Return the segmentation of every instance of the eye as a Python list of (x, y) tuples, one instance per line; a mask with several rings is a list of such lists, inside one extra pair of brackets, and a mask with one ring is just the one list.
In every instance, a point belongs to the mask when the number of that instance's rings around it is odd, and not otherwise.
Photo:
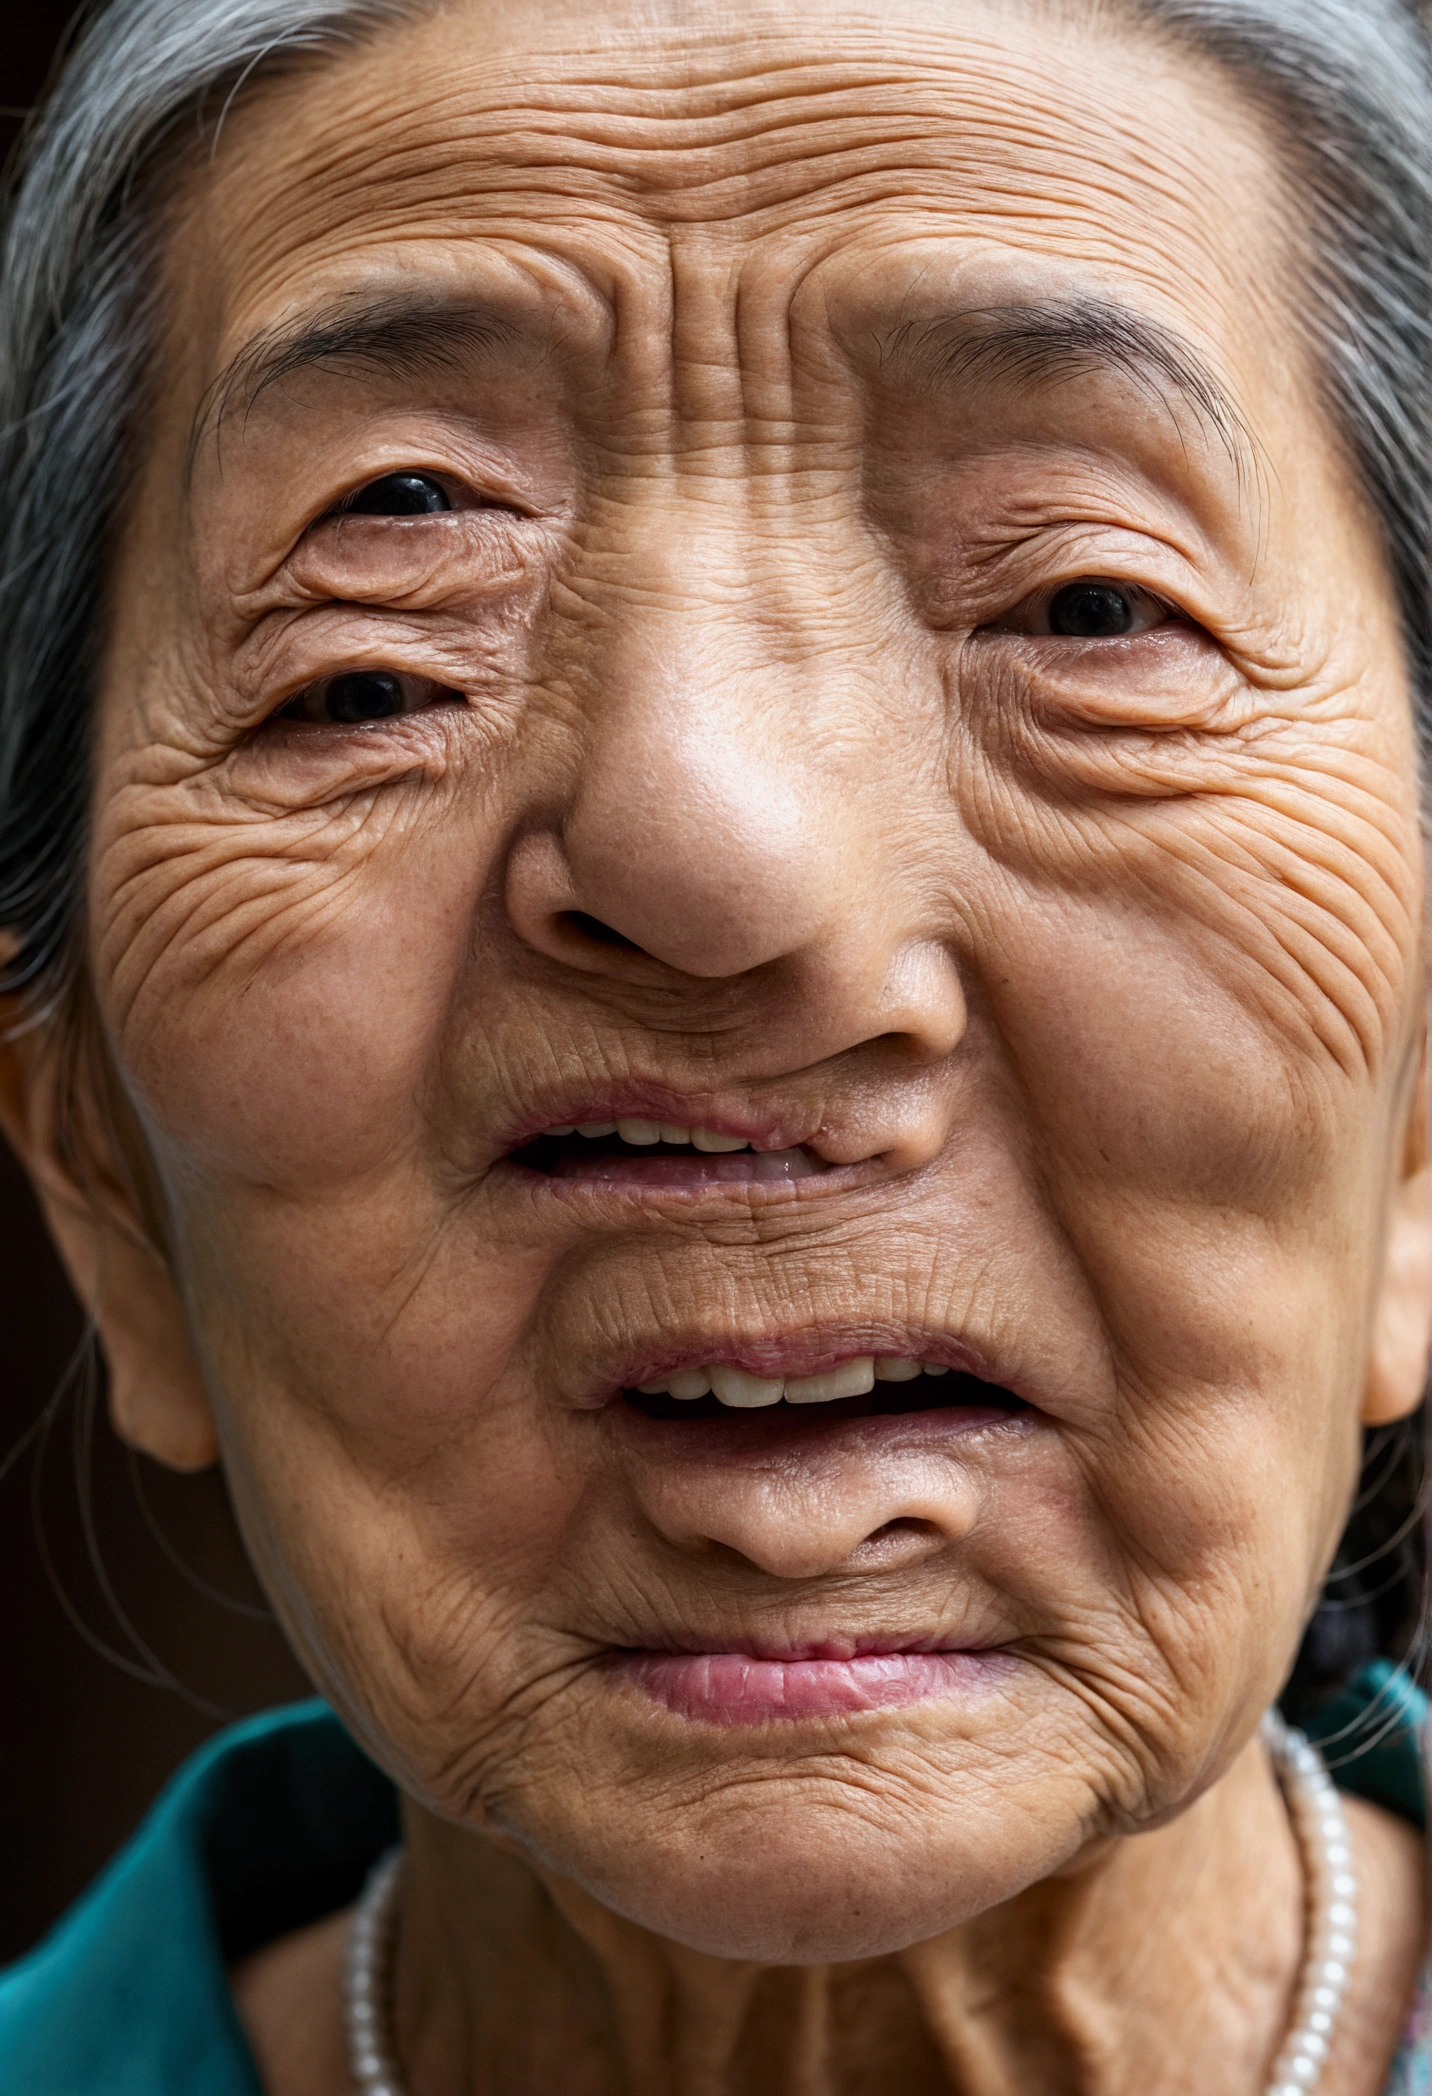
[(1153, 630), (1178, 616), (1165, 602), (1138, 586), (1099, 577), (1084, 577), (1061, 586), (1051, 594), (1030, 598), (997, 623), (1001, 628), (1031, 635), (1072, 638), (1095, 641), (1133, 636)]
[(341, 505), (342, 514), (397, 516), (427, 515), (450, 511), (452, 504), (440, 483), (431, 476), (415, 472), (400, 472), (384, 476), (358, 491)]
[(1135, 627), (1136, 609), (1131, 593), (1112, 584), (1097, 582), (1076, 582), (1058, 591), (1051, 601), (1048, 616), (1052, 634), (1084, 638), (1105, 638), (1128, 634)]
[(279, 711), (278, 718), (314, 723), (349, 725), (364, 724), (413, 714), (439, 703), (462, 703), (461, 695), (431, 680), (382, 670), (361, 670), (342, 673), (316, 682), (294, 696)]

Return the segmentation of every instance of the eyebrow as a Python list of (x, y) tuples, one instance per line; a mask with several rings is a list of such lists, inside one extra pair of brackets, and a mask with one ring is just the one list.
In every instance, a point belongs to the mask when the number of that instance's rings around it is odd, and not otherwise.
[(292, 324), (263, 332), (243, 345), (205, 392), (194, 419), (190, 447), (191, 461), (208, 433), (220, 437), (224, 424), (237, 413), (246, 421), (266, 392), (300, 373), (321, 368), (339, 375), (369, 373), (415, 379), (466, 368), (488, 356), (511, 355), (531, 346), (531, 335), (491, 307), (471, 300), (392, 294), (374, 299), (347, 299)]
[(904, 363), (933, 385), (991, 382), (1022, 390), (1048, 389), (1095, 372), (1114, 372), (1128, 379), (1171, 412), (1183, 401), (1224, 445), (1241, 476), (1252, 469), (1258, 447), (1243, 413), (1230, 392), (1193, 345), (1140, 312), (1115, 302), (1089, 298), (1062, 302), (1016, 303), (966, 309), (927, 321), (904, 323), (884, 340), (882, 362)]

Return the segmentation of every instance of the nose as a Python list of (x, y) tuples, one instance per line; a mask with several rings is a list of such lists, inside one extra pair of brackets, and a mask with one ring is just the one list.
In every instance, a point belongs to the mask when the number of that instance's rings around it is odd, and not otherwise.
[(975, 1485), (963, 1468), (925, 1450), (889, 1451), (864, 1459), (859, 1451), (830, 1449), (830, 1453), (715, 1463), (654, 1463), (633, 1479), (644, 1514), (666, 1541), (687, 1555), (732, 1558), (775, 1579), (790, 1581), (909, 1568), (961, 1541), (974, 1526), (978, 1511)]
[[(819, 571), (792, 574), (788, 553), (777, 585), (723, 538), (686, 540), (680, 565), (648, 536), (625, 552), (625, 580), (588, 584), (585, 600), (602, 606), (567, 636), (562, 682), (575, 696), (579, 753), (566, 806), (520, 839), (509, 859), (507, 905), (514, 928), (531, 947), (595, 976), (650, 980), (650, 963), (690, 984), (775, 974), (800, 997), (810, 1023), (807, 1062), (880, 1034), (900, 1033), (931, 1057), (949, 1054), (966, 1023), (957, 969), (930, 916), (911, 825), (914, 798), (932, 771), (917, 720), (892, 725), (892, 690), (882, 684), (873, 636), (888, 628), (889, 608), (844, 603), (839, 619), (817, 603)], [(941, 735), (943, 714), (932, 702), (926, 735)]]

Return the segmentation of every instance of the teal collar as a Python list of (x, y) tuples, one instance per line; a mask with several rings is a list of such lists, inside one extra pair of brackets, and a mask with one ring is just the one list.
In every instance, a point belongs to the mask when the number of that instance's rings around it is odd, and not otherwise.
[(394, 1787), (365, 1759), (324, 1704), (309, 1703), (263, 1715), (217, 1737), (178, 1773), (133, 1839), (39, 1948), (0, 1977), (0, 2096), (262, 2096), (250, 2054), (232, 2006), (225, 1968), (252, 1948), (352, 1902), (372, 1862), (397, 1836)]

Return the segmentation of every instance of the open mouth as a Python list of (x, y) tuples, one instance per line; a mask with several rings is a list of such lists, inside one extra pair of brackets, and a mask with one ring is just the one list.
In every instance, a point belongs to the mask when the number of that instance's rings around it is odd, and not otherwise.
[(762, 1149), (746, 1139), (715, 1130), (624, 1117), (617, 1121), (549, 1128), (510, 1154), (509, 1162), (552, 1179), (654, 1186), (697, 1186), (721, 1183), (785, 1182), (812, 1177), (832, 1168), (807, 1145), (778, 1149)]
[(821, 1375), (798, 1378), (763, 1378), (725, 1364), (676, 1371), (659, 1381), (622, 1391), (625, 1402), (649, 1418), (688, 1421), (729, 1417), (733, 1411), (814, 1408), (803, 1415), (834, 1419), (896, 1416), (938, 1410), (956, 1410), (997, 1418), (1028, 1411), (1029, 1406), (1012, 1392), (973, 1375), (938, 1364), (883, 1357), (862, 1357)]

